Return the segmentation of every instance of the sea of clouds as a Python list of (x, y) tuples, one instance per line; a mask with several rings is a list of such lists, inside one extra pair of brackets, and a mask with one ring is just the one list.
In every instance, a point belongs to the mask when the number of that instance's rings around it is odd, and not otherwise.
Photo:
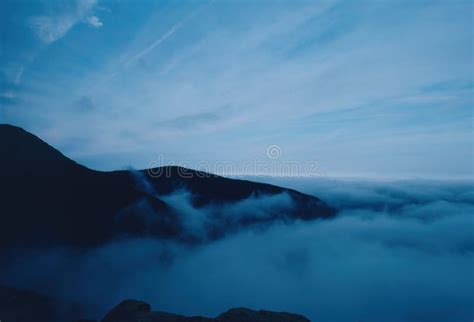
[[(338, 209), (338, 214), (334, 219), (308, 222), (277, 220), (272, 224), (256, 225), (227, 234), (225, 238), (196, 245), (149, 239), (121, 239), (90, 250), (73, 250), (66, 248), (18, 250), (1, 269), (1, 282), (20, 287), (31, 288), (66, 299), (81, 302), (91, 317), (97, 319), (125, 298), (141, 299), (151, 304), (154, 309), (184, 314), (213, 316), (233, 307), (243, 307), (300, 313), (315, 321), (471, 321), (474, 317), (474, 185), (468, 181), (437, 181), (415, 180), (393, 181), (322, 179), (254, 178), (291, 188), (319, 197)], [(207, 216), (183, 201), (189, 199), (183, 191), (167, 197), (166, 201), (178, 208), (188, 223), (188, 230), (198, 235)], [(254, 198), (227, 206), (229, 215), (241, 213), (242, 207), (248, 207), (247, 215), (259, 210), (264, 217), (267, 209), (291, 203), (283, 195), (276, 198)]]

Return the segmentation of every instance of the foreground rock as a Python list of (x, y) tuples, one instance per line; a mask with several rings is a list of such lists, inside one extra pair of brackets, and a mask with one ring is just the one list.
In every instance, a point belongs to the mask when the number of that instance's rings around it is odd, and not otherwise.
[(52, 322), (71, 321), (81, 315), (81, 309), (76, 304), (58, 300), (48, 296), (31, 291), (14, 289), (9, 287), (0, 286), (0, 321), (9, 322)]
[(215, 318), (208, 318), (200, 316), (188, 317), (164, 312), (152, 311), (150, 305), (142, 301), (130, 300), (125, 300), (118, 305), (103, 318), (102, 322), (310, 322), (304, 316), (282, 312), (274, 312), (262, 310), (258, 311), (242, 308), (238, 308), (232, 309), (222, 314)]
[[(70, 303), (34, 292), (19, 290), (13, 288), (0, 286), (0, 321), (11, 322), (97, 322), (96, 320), (84, 319), (83, 311), (76, 303)], [(110, 311), (100, 322), (310, 322), (304, 316), (294, 314), (266, 311), (262, 310), (256, 311), (244, 308), (238, 308), (232, 309), (214, 318), (210, 318), (199, 316), (190, 317), (164, 312), (156, 311), (152, 311), (150, 305), (144, 302), (135, 300), (125, 300)]]

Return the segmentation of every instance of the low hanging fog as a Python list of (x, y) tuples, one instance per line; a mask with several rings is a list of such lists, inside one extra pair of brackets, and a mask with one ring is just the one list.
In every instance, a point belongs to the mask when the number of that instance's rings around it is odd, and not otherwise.
[[(82, 304), (92, 318), (99, 318), (114, 305), (126, 298), (141, 299), (151, 304), (153, 309), (185, 314), (213, 316), (233, 307), (243, 307), (300, 313), (315, 321), (471, 321), (474, 315), (474, 192), (472, 182), (404, 181), (356, 181), (352, 180), (260, 178), (269, 182), (296, 189), (319, 197), (338, 209), (339, 213), (334, 219), (305, 222), (280, 220), (230, 232), (223, 239), (195, 245), (148, 239), (122, 239), (84, 252), (60, 247), (52, 249), (16, 250), (1, 269), (1, 282), (20, 287), (30, 288)], [(240, 213), (265, 216), (268, 209), (279, 208), (283, 210), (292, 203), (285, 194), (277, 197), (253, 198), (225, 206), (230, 217)], [(180, 191), (165, 198), (178, 209), (188, 224), (188, 232), (199, 236), (210, 211), (193, 208), (186, 191)]]

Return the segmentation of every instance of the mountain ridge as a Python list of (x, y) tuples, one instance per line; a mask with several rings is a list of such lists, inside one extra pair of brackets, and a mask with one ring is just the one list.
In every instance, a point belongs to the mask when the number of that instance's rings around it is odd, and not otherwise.
[[(2, 154), (0, 161), (0, 194), (2, 198), (0, 205), (0, 248), (10, 245), (35, 245), (61, 244), (84, 247), (92, 246), (121, 237), (153, 237), (165, 239), (178, 239), (186, 242), (197, 243), (221, 238), (229, 231), (255, 224), (268, 223), (277, 220), (311, 220), (321, 218), (329, 218), (335, 215), (335, 210), (316, 197), (303, 194), (293, 190), (247, 180), (230, 179), (216, 175), (175, 166), (141, 170), (120, 170), (104, 172), (90, 169), (74, 161), (36, 136), (16, 126), (1, 124), (0, 129), (0, 150)], [(164, 198), (178, 191), (186, 191), (189, 196), (189, 206), (207, 213), (212, 209), (212, 219), (219, 218), (219, 225), (207, 228), (208, 234), (202, 238), (183, 234), (183, 223), (175, 205)], [(249, 199), (262, 200), (269, 196), (281, 196), (290, 200), (292, 205), (284, 204), (274, 209), (264, 209), (266, 215), (259, 217), (246, 213), (244, 218), (238, 210), (234, 218), (225, 218), (224, 208)]]

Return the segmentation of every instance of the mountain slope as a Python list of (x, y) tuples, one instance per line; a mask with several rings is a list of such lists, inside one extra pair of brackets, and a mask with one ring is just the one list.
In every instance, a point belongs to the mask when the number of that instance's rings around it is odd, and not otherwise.
[[(277, 220), (312, 219), (334, 216), (334, 210), (317, 198), (279, 187), (242, 180), (235, 180), (177, 167), (167, 167), (138, 171), (124, 171), (102, 172), (89, 169), (71, 160), (37, 137), (20, 128), (9, 125), (0, 125), (0, 247), (15, 245), (33, 245), (62, 244), (78, 246), (92, 246), (121, 236), (149, 236), (168, 239), (179, 239), (190, 242), (200, 242), (221, 237), (230, 229), (236, 230), (249, 225)], [(182, 210), (177, 206), (189, 201), (189, 206), (212, 217), (212, 225), (206, 225), (206, 236), (196, 236), (185, 232)], [(259, 200), (275, 196), (283, 196), (291, 201), (282, 207), (267, 207), (263, 209), (243, 209), (230, 206), (249, 200)], [(168, 197), (174, 193), (185, 191), (190, 200), (178, 201)]]

